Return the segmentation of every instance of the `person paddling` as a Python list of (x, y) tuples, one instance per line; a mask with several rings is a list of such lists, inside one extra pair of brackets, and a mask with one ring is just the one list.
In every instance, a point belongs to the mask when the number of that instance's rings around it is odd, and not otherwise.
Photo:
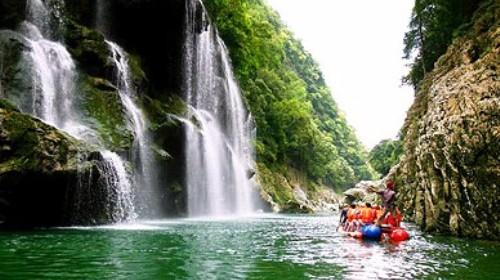
[(378, 218), (377, 223), (379, 225), (380, 225), (388, 213), (393, 213), (394, 211), (394, 203), (395, 199), (394, 182), (390, 179), (386, 184), (386, 189), (383, 190), (375, 193), (380, 195), (382, 199), (384, 210), (383, 214)]

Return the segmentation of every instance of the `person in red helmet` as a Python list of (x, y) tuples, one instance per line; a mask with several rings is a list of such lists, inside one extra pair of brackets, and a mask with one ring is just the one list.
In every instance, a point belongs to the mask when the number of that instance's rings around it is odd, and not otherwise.
[(392, 180), (388, 180), (386, 184), (386, 188), (383, 190), (376, 193), (380, 195), (382, 199), (384, 210), (383, 214), (378, 218), (377, 224), (380, 225), (388, 213), (393, 213), (394, 211), (394, 204), (395, 198), (394, 183)]

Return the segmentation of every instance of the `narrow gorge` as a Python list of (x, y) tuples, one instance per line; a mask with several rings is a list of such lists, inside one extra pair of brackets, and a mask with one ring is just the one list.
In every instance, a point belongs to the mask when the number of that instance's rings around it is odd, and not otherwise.
[(0, 0), (0, 279), (305, 279), (496, 279), (500, 273), (499, 213), (500, 151), (500, 83), (498, 78), (500, 57), (500, 5), (497, 0), (319, 1), (255, 0)]
[[(318, 66), (273, 12), (260, 2), (231, 7), (220, 1), (177, 0), (164, 2), (159, 1), (43, 0), (12, 1), (1, 3), (0, 38), (0, 96), (2, 100), (2, 155), (0, 173), (0, 214), (2, 225), (16, 227), (104, 224), (156, 218), (243, 215), (263, 211), (311, 213), (335, 208), (340, 192), (362, 180), (374, 179), (377, 174), (368, 162), (368, 155), (335, 103)], [(486, 1), (448, 50), (422, 82), (401, 134), (403, 155), (399, 164), (388, 176), (397, 180), (399, 207), (426, 230), (491, 239), (498, 237), (496, 185), (498, 181), (497, 129), (498, 85), (496, 81), (498, 5)], [(260, 32), (258, 27), (263, 17), (267, 32)]]
[[(65, 133), (84, 150), (74, 160), (70, 178), (60, 183), (57, 196), (48, 191), (44, 196), (35, 197), (34, 187), (41, 191), (52, 186), (45, 184), (34, 186), (28, 175), (22, 180), (9, 179), (26, 171), (21, 163), (27, 156), (12, 143), (5, 145), (1, 176), (2, 214), (5, 225), (19, 223), (19, 217), (15, 212), (43, 211), (42, 203), (59, 205), (60, 213), (50, 213), (58, 223), (33, 220), (28, 224), (41, 226), (102, 224), (174, 216), (202, 216), (247, 215), (260, 211), (310, 212), (334, 207), (335, 195), (328, 186), (338, 188), (362, 178), (371, 178), (372, 174), (364, 159), (366, 155), (345, 120), (337, 115), (337, 109), (314, 63), (300, 70), (294, 57), (303, 54), (311, 63), (312, 59), (290, 36), (295, 49), (284, 57), (290, 61), (284, 69), (276, 68), (279, 83), (295, 83), (301, 86), (285, 96), (279, 89), (273, 89), (274, 96), (263, 96), (267, 109), (256, 103), (247, 79), (241, 76), (241, 60), (237, 60), (234, 74), (230, 54), (237, 55), (239, 47), (226, 46), (216, 27), (220, 18), (209, 0), (207, 9), (201, 1), (108, 1), (30, 0), (26, 1), (7, 1), (2, 4), (0, 47), (2, 51), (0, 93), (3, 101)], [(285, 119), (277, 123), (283, 132), (262, 126), (264, 118), (275, 123), (280, 118), (303, 120), (296, 129), (312, 129), (311, 133), (294, 136)], [(313, 163), (320, 154), (323, 162), (330, 161), (329, 152), (336, 163), (304, 169), (307, 161)], [(33, 164), (31, 170), (49, 177), (56, 171)], [(306, 107), (299, 112), (282, 111), (288, 103)], [(334, 118), (341, 129), (322, 125), (323, 118)], [(319, 90), (322, 95), (314, 100), (308, 100), (306, 93)], [(156, 30), (161, 39), (146, 35), (145, 30)], [(22, 202), (38, 199), (42, 200), (32, 207)], [(246, 74), (263, 75), (257, 67)], [(337, 140), (327, 135), (331, 130), (340, 135)], [(315, 137), (327, 137), (328, 144), (321, 143)], [(261, 57), (263, 64), (271, 57)], [(261, 44), (272, 43), (264, 38)], [(6, 136), (17, 131), (5, 131)], [(312, 81), (307, 75), (316, 75)], [(212, 21), (209, 11), (216, 17)], [(55, 157), (68, 155), (50, 154)]]

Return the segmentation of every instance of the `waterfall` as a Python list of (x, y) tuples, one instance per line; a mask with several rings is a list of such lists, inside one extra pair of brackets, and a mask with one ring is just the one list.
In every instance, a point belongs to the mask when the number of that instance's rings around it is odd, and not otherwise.
[(65, 131), (78, 138), (92, 138), (93, 134), (90, 129), (78, 122), (78, 118), (75, 114), (73, 108), (73, 98), (75, 74), (75, 64), (66, 48), (60, 43), (44, 39), (38, 27), (30, 22), (23, 22), (21, 28), (31, 46), (31, 51), (29, 55), (33, 65), (33, 81), (32, 104), (29, 112), (38, 117), (47, 123)]
[(184, 71), (185, 97), (189, 107), (188, 118), (193, 124), (186, 127), (186, 171), (188, 212), (190, 216), (242, 215), (254, 212), (254, 185), (248, 175), (254, 164), (254, 155), (252, 147), (253, 127), (252, 118), (245, 108), (239, 88), (236, 82), (231, 68), (227, 50), (215, 29), (210, 23), (203, 6), (200, 1), (186, 1), (186, 39), (184, 52), (185, 60)]
[(108, 198), (109, 204), (107, 207), (110, 211), (112, 221), (128, 221), (133, 220), (137, 217), (133, 202), (133, 194), (131, 185), (122, 159), (115, 153), (108, 151), (101, 152), (104, 159), (103, 163), (100, 164), (101, 173), (109, 175), (104, 177), (105, 183), (104, 185), (108, 188)]
[[(27, 0), (27, 19), (21, 26), (21, 31), (31, 45), (29, 56), (33, 73), (32, 107), (30, 112), (47, 123), (56, 127), (79, 139), (92, 144), (98, 144), (97, 133), (86, 125), (79, 114), (75, 103), (77, 95), (75, 91), (76, 68), (74, 62), (64, 45), (53, 39), (60, 28), (52, 26), (54, 17), (57, 24), (61, 24), (64, 1), (56, 0), (50, 2), (50, 7), (40, 0)], [(135, 217), (133, 202), (133, 195), (124, 162), (118, 155), (109, 151), (101, 152), (102, 159), (100, 170), (104, 176), (103, 180), (109, 197), (101, 199), (109, 201), (103, 210), (108, 214), (111, 222), (118, 222), (128, 220)]]
[(107, 41), (112, 54), (112, 58), (116, 68), (115, 78), (121, 100), (129, 116), (131, 129), (134, 131), (134, 140), (132, 152), (132, 161), (135, 165), (135, 185), (141, 190), (136, 192), (141, 217), (151, 218), (159, 215), (160, 201), (160, 197), (157, 187), (157, 174), (155, 158), (152, 149), (152, 142), (146, 126), (146, 118), (134, 101), (135, 93), (131, 85), (131, 75), (127, 53), (115, 43)]

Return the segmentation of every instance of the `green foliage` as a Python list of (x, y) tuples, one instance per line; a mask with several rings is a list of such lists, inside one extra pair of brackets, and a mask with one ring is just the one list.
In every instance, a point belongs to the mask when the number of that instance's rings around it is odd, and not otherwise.
[(412, 85), (416, 90), (426, 74), (434, 69), (434, 64), (440, 56), (444, 54), (454, 38), (461, 26), (469, 22), (472, 16), (482, 2), (486, 2), (488, 0), (415, 0), (415, 4), (413, 10), (409, 30), (405, 35), (404, 42), (405, 45), (404, 50), (406, 60), (412, 58), (410, 72), (403, 78), (403, 82)]
[(366, 153), (337, 107), (325, 83), (318, 65), (280, 21), (279, 16), (264, 4), (262, 0), (239, 1), (233, 0), (206, 0), (205, 4), (222, 37), (229, 49), (236, 75), (257, 125), (257, 139), (256, 148), (259, 161), (272, 165), (290, 166), (306, 174), (309, 178), (334, 187), (346, 187), (361, 179), (371, 179), (374, 173), (368, 165)]
[(403, 152), (403, 148), (401, 140), (388, 140), (383, 140), (372, 149), (369, 154), (369, 161), (371, 166), (382, 176), (387, 175), (390, 169), (399, 162), (400, 157)]
[(107, 81), (99, 78), (85, 77), (81, 77), (80, 86), (82, 92), (85, 96), (83, 99), (83, 106), (90, 121), (98, 132), (106, 147), (114, 151), (124, 151), (131, 147), (133, 140), (133, 136), (131, 131), (127, 125), (126, 115), (116, 88)]
[(274, 172), (267, 168), (264, 164), (259, 164), (258, 168), (259, 170), (259, 175), (262, 185), (264, 191), (271, 196), (272, 200), (281, 206), (285, 206), (290, 202), (294, 200), (293, 190), (289, 184), (287, 184), (286, 180), (283, 176), (278, 173), (278, 175)]

